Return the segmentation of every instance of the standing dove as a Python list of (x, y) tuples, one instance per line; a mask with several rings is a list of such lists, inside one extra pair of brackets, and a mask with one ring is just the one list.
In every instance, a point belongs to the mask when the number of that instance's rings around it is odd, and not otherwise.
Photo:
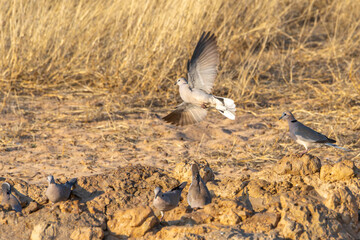
[(78, 181), (76, 180), (78, 179), (74, 178), (64, 184), (59, 184), (55, 183), (54, 177), (51, 175), (47, 177), (49, 184), (49, 185), (45, 193), (46, 197), (53, 203), (59, 202), (61, 201), (65, 201), (69, 198), (71, 191), (72, 186)]
[(7, 205), (11, 205), (12, 209), (16, 211), (14, 212), (21, 212), (22, 210), (22, 208), (19, 201), (18, 200), (11, 192), (11, 186), (9, 183), (5, 182), (2, 185), (2, 205), (9, 204)]
[(207, 116), (207, 108), (212, 107), (216, 108), (219, 112), (229, 119), (234, 120), (235, 116), (236, 107), (233, 100), (228, 98), (218, 97), (211, 94), (211, 92), (217, 73), (217, 67), (219, 63), (219, 54), (216, 42), (216, 38), (214, 34), (206, 33), (204, 31), (197, 45), (191, 58), (187, 63), (188, 79), (183, 78), (179, 78), (176, 83), (179, 87), (179, 92), (183, 101), (184, 102), (177, 106), (175, 110), (162, 119), (168, 122), (177, 125), (184, 125), (193, 124), (201, 121)]
[(192, 183), (191, 183), (187, 197), (188, 203), (189, 204), (191, 208), (199, 208), (203, 207), (203, 206), (211, 203), (212, 198), (210, 193), (199, 173), (199, 170), (197, 164), (193, 164), (192, 167)]
[(178, 204), (180, 200), (182, 190), (184, 189), (187, 183), (188, 182), (184, 182), (179, 185), (179, 186), (174, 188), (167, 192), (163, 193), (160, 187), (156, 187), (154, 191), (155, 195), (153, 202), (153, 204), (156, 209), (160, 210), (161, 214), (162, 218), (161, 216), (160, 222), (161, 222), (164, 216), (164, 212), (167, 211), (171, 210), (178, 206)]
[(292, 113), (290, 112), (284, 112), (280, 118), (279, 119), (279, 120), (283, 119), (287, 120), (289, 126), (289, 130), (291, 138), (293, 139), (299, 144), (303, 145), (306, 150), (301, 154), (304, 154), (308, 152), (309, 147), (314, 147), (321, 144), (338, 148), (343, 150), (348, 151), (348, 149), (340, 147), (333, 143), (337, 142), (336, 141), (327, 137), (324, 135), (306, 126), (300, 122), (296, 120)]

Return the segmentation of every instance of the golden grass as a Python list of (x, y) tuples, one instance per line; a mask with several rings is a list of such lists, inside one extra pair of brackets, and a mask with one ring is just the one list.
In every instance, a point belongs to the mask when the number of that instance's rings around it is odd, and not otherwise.
[(185, 75), (185, 66), (202, 31), (210, 30), (217, 35), (221, 56), (221, 64), (215, 92), (227, 95), (236, 99), (259, 100), (258, 95), (265, 91), (274, 96), (277, 85), (281, 85), (283, 94), (292, 94), (296, 91), (305, 89), (316, 97), (322, 96), (328, 101), (336, 95), (350, 99), (359, 94), (359, 43), (360, 3), (351, 0), (315, 1), (308, 0), (294, 1), (271, 0), (253, 1), (152, 1), (97, 1), (81, 0), (77, 1), (21, 0), (2, 1), (0, 8), (0, 45), (1, 89), (4, 94), (10, 89), (27, 92), (46, 89), (83, 86), (93, 89), (103, 89), (124, 94), (138, 95), (144, 98), (165, 98), (172, 102), (177, 91), (171, 85), (177, 77)]
[[(114, 112), (130, 106), (140, 108), (173, 107), (179, 102), (178, 89), (172, 85), (177, 78), (186, 74), (186, 64), (203, 30), (216, 33), (221, 56), (218, 76), (213, 93), (235, 99), (240, 113), (249, 112), (273, 119), (286, 109), (293, 110), (297, 117), (303, 121), (324, 130), (318, 123), (324, 122), (327, 127), (323, 132), (339, 139), (345, 139), (340, 130), (347, 129), (354, 134), (348, 141), (348, 147), (359, 146), (360, 114), (360, 2), (352, 0), (262, 0), (230, 1), (222, 0), (178, 1), (172, 0), (164, 1), (128, 0), (116, 1), (66, 0), (62, 1), (40, 0), (15, 0), (0, 2), (0, 83), (1, 111), (9, 96), (28, 95), (44, 95), (62, 98), (80, 91), (101, 94), (110, 104), (105, 104), (104, 111), (112, 125)], [(276, 159), (272, 146), (265, 142), (236, 153), (236, 139), (227, 154), (245, 154), (258, 159)], [(89, 118), (96, 117), (97, 112), (89, 112)]]

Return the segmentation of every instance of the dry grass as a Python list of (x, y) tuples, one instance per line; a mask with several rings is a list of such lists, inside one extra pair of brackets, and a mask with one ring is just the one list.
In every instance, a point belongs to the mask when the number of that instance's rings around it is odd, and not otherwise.
[(220, 80), (216, 86), (216, 92), (240, 99), (258, 101), (263, 99), (257, 95), (280, 95), (275, 91), (270, 91), (269, 86), (275, 90), (277, 85), (281, 85), (283, 95), (291, 95), (298, 90), (314, 97), (321, 97), (331, 101), (333, 97), (353, 99), (360, 92), (358, 71), (359, 67), (359, 43), (360, 3), (351, 0), (315, 1), (308, 0), (296, 1), (267, 0), (261, 1), (244, 1), (241, 5), (236, 1), (112, 1), (51, 1), (45, 0), (35, 1), (2, 1), (0, 10), (0, 48), (1, 88), (3, 93), (12, 89), (23, 92), (40, 91), (46, 89), (86, 86), (92, 89), (102, 89), (149, 98), (172, 99), (177, 90), (170, 86), (176, 77), (185, 74), (185, 65), (202, 31), (211, 29), (217, 36), (221, 53)]
[[(76, 1), (15, 0), (0, 2), (0, 94), (1, 100), (0, 111), (12, 112), (20, 118), (27, 113), (21, 106), (25, 103), (17, 101), (19, 96), (29, 97), (29, 102), (39, 100), (38, 96), (54, 97), (60, 100), (82, 98), (85, 94), (96, 100), (65, 113), (60, 110), (47, 118), (36, 122), (38, 129), (50, 120), (61, 122), (88, 122), (105, 119), (108, 128), (120, 130), (118, 113), (133, 110), (148, 113), (149, 110), (163, 114), (164, 110), (157, 107), (172, 107), (179, 102), (178, 89), (172, 85), (178, 76), (185, 76), (186, 64), (202, 31), (211, 31), (216, 34), (221, 55), (218, 79), (215, 85), (214, 94), (234, 98), (239, 108), (240, 116), (246, 112), (261, 117), (268, 128), (275, 128), (274, 122), (284, 109), (293, 110), (298, 118), (352, 148), (359, 149), (360, 110), (360, 2), (351, 0), (271, 0), (235, 1), (215, 0), (187, 1), (147, 1), (143, 0), (103, 1), (80, 0)], [(224, 150), (226, 156), (232, 154), (234, 158), (241, 159), (276, 159), (288, 146), (280, 136), (275, 142), (265, 142), (258, 139), (260, 144), (249, 145), (243, 149), (236, 148), (237, 140), (232, 140), (232, 148)], [(6, 146), (23, 131), (34, 131), (34, 125), (24, 126), (20, 124), (8, 132), (3, 129), (2, 143)], [(92, 105), (102, 101), (100, 110)], [(142, 130), (139, 125), (139, 137)], [(324, 126), (318, 123), (325, 122)]]

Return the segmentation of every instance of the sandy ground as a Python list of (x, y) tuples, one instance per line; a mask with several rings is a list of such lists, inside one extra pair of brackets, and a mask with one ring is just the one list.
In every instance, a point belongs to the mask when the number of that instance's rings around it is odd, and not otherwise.
[[(170, 172), (179, 160), (207, 160), (218, 178), (225, 176), (236, 176), (244, 167), (258, 169), (266, 162), (279, 160), (286, 154), (303, 151), (303, 147), (293, 142), (288, 135), (287, 123), (277, 120), (284, 109), (277, 108), (250, 109), (238, 108), (236, 121), (229, 120), (212, 110), (204, 122), (195, 125), (184, 127), (173, 126), (161, 120), (159, 116), (165, 116), (172, 108), (149, 107), (125, 108), (122, 101), (126, 96), (110, 99), (106, 93), (96, 94), (85, 92), (78, 92), (59, 95), (27, 96), (12, 96), (3, 100), (0, 122), (0, 175), (7, 178), (18, 178), (33, 183), (46, 184), (46, 176), (52, 174), (57, 178), (65, 178), (87, 176), (105, 172), (116, 167), (139, 163), (157, 167)], [(352, 147), (353, 152), (345, 152), (332, 148), (322, 147), (311, 152), (325, 162), (335, 162), (342, 159), (359, 160), (359, 149), (358, 134), (349, 126), (337, 125), (331, 126), (331, 115), (324, 125), (310, 125), (319, 131), (332, 137), (336, 136), (340, 145)], [(301, 113), (297, 115), (312, 117)]]

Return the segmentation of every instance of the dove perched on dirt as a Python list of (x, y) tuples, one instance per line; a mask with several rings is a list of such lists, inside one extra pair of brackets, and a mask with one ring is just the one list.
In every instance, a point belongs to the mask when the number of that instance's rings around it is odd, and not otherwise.
[(289, 130), (291, 138), (293, 139), (299, 144), (303, 145), (306, 150), (301, 154), (305, 154), (309, 149), (309, 147), (314, 147), (321, 144), (334, 147), (340, 149), (347, 151), (349, 151), (348, 149), (341, 147), (337, 146), (339, 145), (334, 144), (336, 141), (327, 137), (324, 135), (306, 126), (300, 122), (296, 120), (292, 113), (290, 112), (284, 112), (280, 118), (279, 119), (279, 120), (283, 119), (287, 120), (289, 126)]
[(71, 191), (72, 186), (78, 181), (76, 180), (78, 179), (74, 178), (64, 184), (59, 184), (55, 183), (54, 177), (51, 175), (47, 177), (49, 184), (49, 185), (45, 193), (46, 197), (53, 203), (59, 202), (61, 201), (65, 201), (69, 198)]
[(9, 204), (7, 205), (11, 205), (12, 209), (16, 211), (17, 212), (21, 212), (22, 210), (22, 208), (19, 201), (11, 192), (11, 186), (9, 183), (5, 182), (2, 185), (2, 205)]
[(211, 203), (212, 198), (210, 193), (199, 173), (199, 170), (197, 164), (193, 164), (192, 167), (192, 183), (191, 183), (187, 197), (188, 203), (189, 204), (191, 208), (199, 208), (203, 207), (203, 206)]
[(159, 210), (160, 210), (161, 214), (162, 218), (161, 216), (160, 222), (161, 222), (164, 216), (164, 212), (167, 211), (171, 210), (178, 206), (180, 199), (182, 190), (184, 189), (187, 183), (188, 182), (183, 182), (183, 183), (167, 192), (163, 193), (160, 187), (156, 187), (154, 191), (155, 195), (153, 202), (154, 207)]
[(229, 119), (234, 120), (235, 116), (236, 107), (233, 100), (228, 98), (218, 97), (211, 94), (211, 92), (217, 73), (217, 67), (219, 63), (219, 54), (216, 41), (216, 36), (213, 34), (203, 32), (192, 56), (187, 65), (188, 75), (188, 79), (183, 78), (179, 78), (176, 83), (179, 87), (179, 92), (183, 101), (184, 102), (177, 106), (175, 110), (163, 118), (167, 122), (177, 125), (184, 125), (193, 124), (201, 121), (207, 116), (207, 108), (214, 107), (222, 114)]

